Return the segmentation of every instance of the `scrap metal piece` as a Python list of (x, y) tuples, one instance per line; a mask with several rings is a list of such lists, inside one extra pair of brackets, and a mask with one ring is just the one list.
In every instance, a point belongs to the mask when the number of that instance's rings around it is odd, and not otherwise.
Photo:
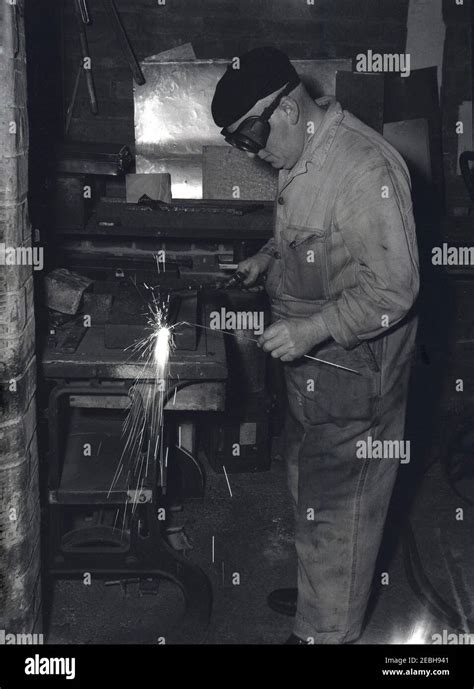
[(133, 161), (133, 156), (128, 146), (120, 143), (107, 143), (67, 141), (63, 143), (59, 151), (56, 171), (75, 175), (80, 174), (85, 174), (115, 176), (121, 175), (129, 170)]
[(371, 74), (354, 72), (338, 71), (336, 82), (336, 98), (343, 108), (349, 111), (359, 119), (379, 133), (383, 133), (385, 88), (385, 74)]
[(46, 305), (53, 310), (63, 313), (73, 315), (77, 313), (84, 291), (91, 285), (93, 281), (83, 276), (62, 268), (54, 270), (47, 275), (45, 279), (45, 285)]
[(59, 345), (58, 348), (60, 351), (72, 353), (76, 351), (79, 345), (86, 333), (87, 328), (80, 324), (75, 324), (67, 331), (65, 336)]
[(160, 201), (167, 203), (171, 203), (171, 179), (169, 174), (140, 174), (130, 173), (126, 175), (126, 197), (127, 203), (137, 203), (144, 194), (150, 199), (156, 201)]

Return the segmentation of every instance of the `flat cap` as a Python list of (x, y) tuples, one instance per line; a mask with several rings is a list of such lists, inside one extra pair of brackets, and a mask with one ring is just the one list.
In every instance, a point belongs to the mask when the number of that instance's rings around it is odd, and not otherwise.
[(212, 115), (217, 126), (225, 127), (239, 119), (255, 105), (258, 101), (281, 88), (290, 81), (298, 82), (299, 78), (297, 73), (286, 54), (274, 47), (261, 47), (252, 50), (239, 57), (239, 64), (234, 59), (229, 65), (226, 71), (217, 84), (211, 107)]

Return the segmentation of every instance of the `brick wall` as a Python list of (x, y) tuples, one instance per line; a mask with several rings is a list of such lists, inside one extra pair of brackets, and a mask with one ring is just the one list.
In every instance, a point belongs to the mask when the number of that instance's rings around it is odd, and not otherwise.
[[(38, 623), (40, 604), (40, 559), (39, 554), (40, 520), (35, 398), (36, 376), (32, 272), (31, 266), (12, 265), (0, 268), (0, 628), (9, 633), (31, 633)], [(12, 4), (2, 3), (0, 74), (0, 242), (10, 249), (26, 245), (32, 240), (27, 208), (28, 174), (28, 132), (25, 43), (23, 20), (24, 6), (23, 0)]]

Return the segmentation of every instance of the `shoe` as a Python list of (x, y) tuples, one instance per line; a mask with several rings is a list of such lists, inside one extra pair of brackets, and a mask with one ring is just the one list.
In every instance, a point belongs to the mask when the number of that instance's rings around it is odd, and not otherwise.
[(309, 641), (305, 640), (293, 634), (291, 634), (289, 638), (286, 640), (285, 645), (311, 645)]
[(273, 610), (281, 614), (286, 615), (291, 617), (296, 615), (297, 601), (297, 588), (281, 588), (273, 591), (268, 595), (267, 600), (269, 607)]

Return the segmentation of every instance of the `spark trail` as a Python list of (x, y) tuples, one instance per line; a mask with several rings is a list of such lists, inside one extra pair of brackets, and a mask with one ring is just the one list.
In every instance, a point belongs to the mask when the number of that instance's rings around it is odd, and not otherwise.
[[(153, 293), (152, 300), (148, 305), (147, 322), (147, 335), (132, 345), (131, 350), (133, 358), (144, 362), (140, 373), (129, 390), (131, 404), (123, 425), (122, 434), (126, 439), (108, 494), (109, 497), (123, 473), (127, 471), (126, 483), (128, 491), (133, 491), (131, 502), (131, 514), (133, 515), (149, 478), (155, 474), (158, 463), (162, 487), (166, 481), (168, 447), (164, 449), (164, 423), (163, 414), (169, 383), (169, 357), (174, 348), (173, 331), (177, 324), (171, 327), (167, 322), (170, 298), (161, 299)], [(122, 533), (126, 528), (127, 504), (124, 509), (122, 525)], [(146, 289), (153, 289), (145, 285)]]

